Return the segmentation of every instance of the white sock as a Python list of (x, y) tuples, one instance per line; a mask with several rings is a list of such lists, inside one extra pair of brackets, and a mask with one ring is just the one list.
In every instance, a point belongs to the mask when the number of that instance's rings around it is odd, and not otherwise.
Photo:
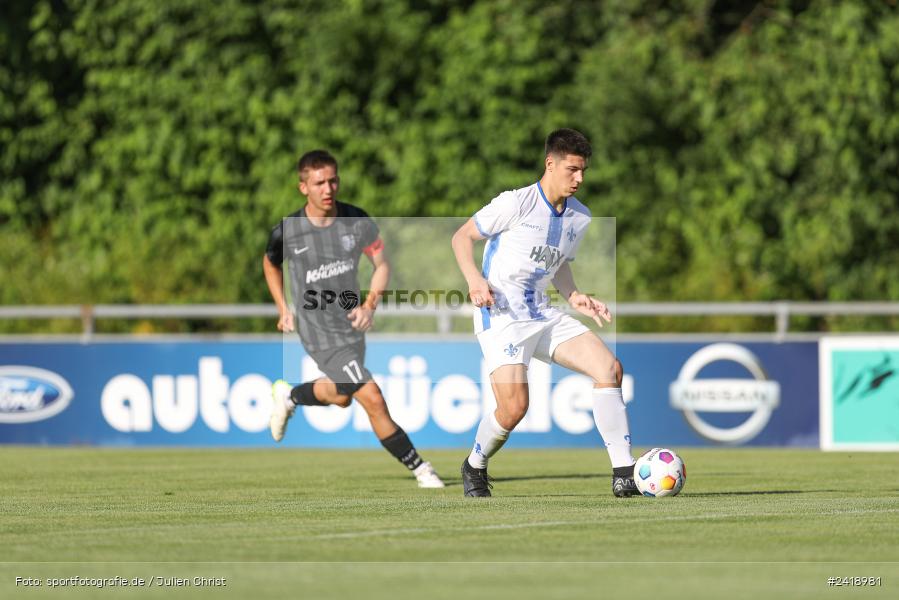
[(469, 463), (472, 467), (482, 469), (486, 468), (488, 459), (494, 455), (504, 444), (508, 438), (509, 431), (501, 427), (496, 418), (493, 411), (483, 417), (477, 431), (474, 446), (468, 459)]
[(606, 445), (613, 468), (630, 466), (636, 462), (631, 453), (631, 441), (625, 404), (623, 400), (621, 388), (593, 388), (593, 413), (596, 426)]

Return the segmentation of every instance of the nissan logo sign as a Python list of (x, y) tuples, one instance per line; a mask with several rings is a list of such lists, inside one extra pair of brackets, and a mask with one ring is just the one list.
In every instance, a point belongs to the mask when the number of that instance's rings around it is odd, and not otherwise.
[[(739, 444), (751, 440), (763, 430), (780, 401), (780, 385), (775, 381), (770, 381), (759, 359), (747, 349), (736, 344), (720, 343), (701, 348), (688, 359), (680, 370), (677, 380), (670, 385), (670, 401), (673, 408), (682, 411), (687, 422), (697, 433), (708, 440), (731, 444)], [(695, 379), (700, 371), (708, 365), (720, 361), (728, 361), (737, 363), (746, 369), (754, 379), (721, 378)], [(743, 423), (731, 428), (718, 427), (705, 421), (699, 416), (698, 412), (715, 413), (752, 413)]]

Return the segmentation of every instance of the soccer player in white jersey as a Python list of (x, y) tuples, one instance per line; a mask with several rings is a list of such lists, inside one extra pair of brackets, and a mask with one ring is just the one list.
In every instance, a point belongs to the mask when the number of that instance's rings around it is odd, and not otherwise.
[[(622, 367), (600, 338), (574, 318), (551, 305), (546, 290), (550, 282), (577, 312), (593, 318), (599, 326), (611, 321), (611, 313), (603, 303), (577, 290), (570, 266), (591, 219), (590, 211), (574, 197), (583, 179), (592, 150), (586, 136), (570, 128), (550, 132), (545, 144), (545, 172), (535, 185), (501, 193), (475, 215), (453, 235), (452, 245), (458, 264), (468, 284), (471, 300), (477, 308), (474, 327), (489, 371), (497, 405), (495, 412), (484, 415), (476, 434), (473, 449), (462, 465), (464, 496), (491, 496), (487, 461), (499, 450), (529, 409), (527, 370), (531, 357), (556, 363), (593, 378), (593, 415), (598, 429), (606, 445), (613, 468), (612, 486), (615, 497), (639, 496), (634, 480), (629, 427), (621, 390)], [(474, 242), (488, 238), (481, 271), (476, 267), (473, 256)]]

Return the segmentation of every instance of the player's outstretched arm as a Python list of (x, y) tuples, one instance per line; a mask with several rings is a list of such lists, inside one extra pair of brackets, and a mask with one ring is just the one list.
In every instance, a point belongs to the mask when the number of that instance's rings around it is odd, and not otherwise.
[(553, 283), (562, 296), (566, 298), (571, 306), (580, 313), (593, 319), (600, 328), (604, 326), (603, 320), (611, 322), (611, 313), (605, 304), (589, 296), (578, 291), (573, 276), (569, 263), (565, 262), (558, 269), (553, 279)]
[(475, 242), (486, 238), (478, 230), (474, 219), (469, 219), (464, 225), (457, 230), (452, 239), (452, 247), (459, 267), (469, 287), (469, 295), (475, 306), (491, 306), (494, 302), (494, 297), (487, 282), (477, 267), (474, 261), (473, 247)]
[(278, 329), (283, 332), (292, 332), (294, 329), (293, 316), (286, 303), (283, 287), (283, 273), (281, 267), (272, 263), (268, 256), (264, 254), (263, 261), (263, 270), (268, 287), (279, 313)]

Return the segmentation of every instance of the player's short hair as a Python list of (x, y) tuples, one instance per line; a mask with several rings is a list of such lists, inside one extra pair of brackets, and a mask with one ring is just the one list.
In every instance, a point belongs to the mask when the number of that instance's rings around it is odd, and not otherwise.
[(338, 166), (337, 161), (327, 150), (317, 149), (304, 153), (297, 162), (297, 172), (301, 180), (305, 180), (305, 171), (319, 169), (328, 166), (333, 166), (336, 170)]
[(586, 137), (580, 132), (576, 130), (568, 128), (563, 128), (552, 131), (547, 137), (545, 144), (545, 155), (549, 156), (550, 154), (563, 157), (570, 154), (589, 159), (592, 154), (592, 148), (590, 143)]

